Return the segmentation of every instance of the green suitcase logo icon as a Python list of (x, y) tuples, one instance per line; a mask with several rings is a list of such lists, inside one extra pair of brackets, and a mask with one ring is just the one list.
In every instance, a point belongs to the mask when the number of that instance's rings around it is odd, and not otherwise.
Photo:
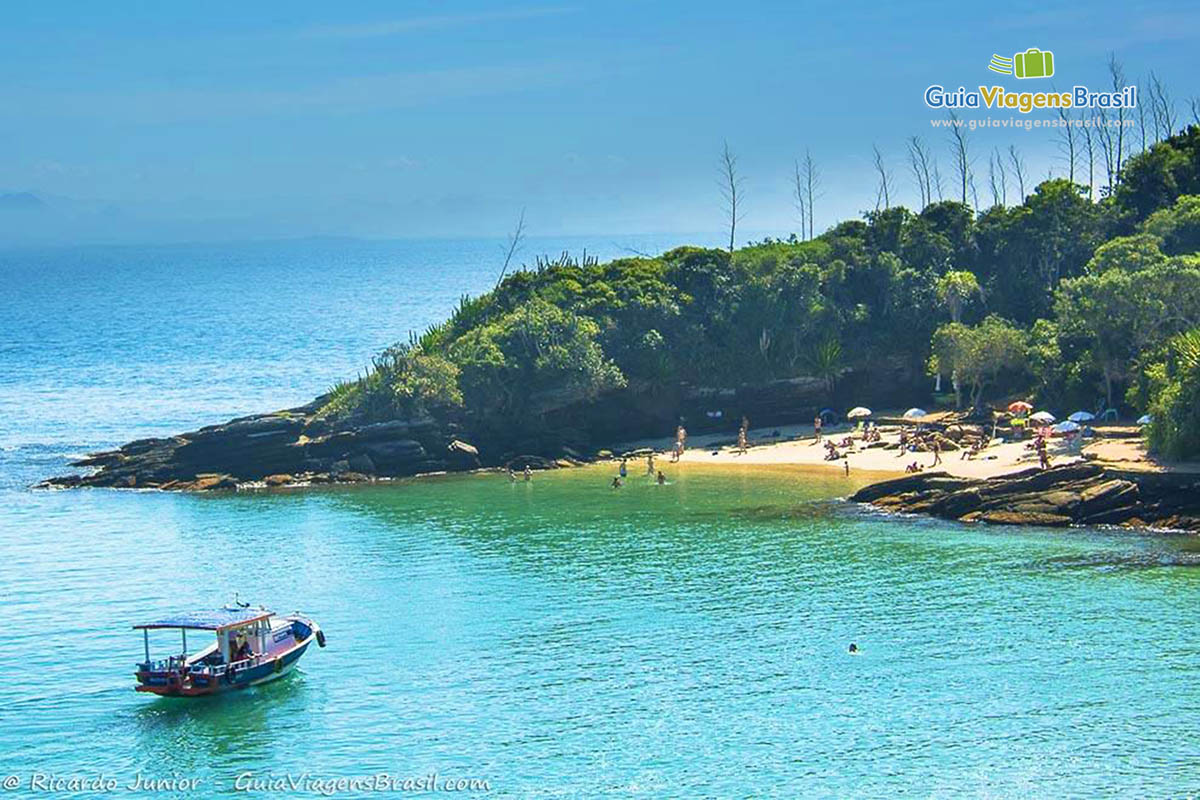
[(1019, 79), (1052, 77), (1054, 73), (1054, 60), (1052, 51), (1042, 51), (1037, 48), (1031, 48), (1023, 53), (1016, 53), (1013, 58), (1014, 74)]

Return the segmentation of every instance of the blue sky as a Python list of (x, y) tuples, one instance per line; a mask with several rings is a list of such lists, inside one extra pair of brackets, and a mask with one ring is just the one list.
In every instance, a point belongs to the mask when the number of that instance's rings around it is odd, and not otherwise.
[[(0, 43), (0, 194), (32, 192), (46, 204), (38, 209), (0, 207), (0, 242), (207, 239), (308, 236), (477, 236), (504, 233), (524, 206), (531, 232), (545, 235), (709, 231), (723, 225), (715, 162), (724, 139), (736, 151), (745, 179), (745, 231), (784, 234), (796, 226), (788, 182), (794, 159), (810, 149), (823, 174), (817, 228), (875, 207), (872, 143), (888, 158), (899, 201), (914, 205), (917, 194), (903, 158), (905, 137), (920, 134), (938, 151), (948, 180), (950, 165), (945, 130), (932, 130), (921, 93), (931, 83), (1040, 88), (987, 72), (987, 59), (1035, 46), (1055, 51), (1058, 84), (1102, 84), (1107, 53), (1115, 52), (1133, 81), (1153, 70), (1166, 81), (1185, 120), (1199, 70), (1200, 6), (1188, 3), (1040, 3), (946, 4), (619, 2), (544, 4), (394, 2), (251, 4), (7, 3)], [(1043, 177), (1057, 158), (1052, 131), (978, 131), (972, 139), (980, 198), (986, 194), (986, 160), (991, 148), (1018, 145), (1033, 175)]]

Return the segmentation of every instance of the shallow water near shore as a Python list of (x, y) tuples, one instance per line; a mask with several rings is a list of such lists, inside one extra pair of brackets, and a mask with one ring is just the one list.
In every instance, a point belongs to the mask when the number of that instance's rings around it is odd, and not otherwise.
[[(867, 477), (787, 468), (665, 466), (671, 483), (657, 487), (633, 465), (627, 486), (612, 490), (610, 465), (538, 474), (530, 484), (491, 474), (410, 480), (387, 486), (195, 496), (147, 492), (29, 492), (26, 484), (60, 470), (73, 452), (307, 399), (386, 333), (387, 292), (359, 309), (332, 282), (326, 304), (340, 312), (311, 311), (311, 331), (292, 307), (265, 321), (240, 320), (270, 311), (253, 289), (267, 277), (296, 280), (296, 261), (280, 258), (245, 275), (205, 260), (191, 280), (227, 282), (246, 299), (216, 319), (175, 320), (167, 296), (145, 290), (141, 321), (108, 346), (60, 308), (87, 307), (88, 325), (105, 317), (77, 282), (0, 299), (6, 331), (28, 322), (59, 345), (40, 350), (33, 333), (18, 333), (0, 354), (0, 504), (0, 596), (6, 626), (0, 640), (0, 773), (23, 776), (197, 777), (197, 797), (236, 795), (236, 776), (333, 778), (373, 774), (486, 779), (494, 797), (591, 796), (1184, 795), (1200, 791), (1200, 619), (1197, 539), (1099, 530), (996, 529), (882, 515), (838, 501)], [(330, 646), (307, 653), (297, 674), (240, 695), (195, 701), (149, 698), (130, 689), (143, 645), (129, 625), (170, 610), (223, 603), (235, 592), (283, 611), (306, 610), (326, 628)], [(395, 324), (416, 327), (454, 301), (456, 282), (447, 279)], [(278, 368), (264, 375), (237, 326), (253, 330)], [(338, 342), (327, 365), (305, 342)], [(169, 344), (200, 333), (209, 337), (175, 351)], [(166, 634), (151, 641), (166, 653), (176, 642)], [(354, 329), (351, 308), (371, 321)], [(134, 324), (109, 312), (116, 328)], [(233, 262), (259, 264), (242, 251)]]

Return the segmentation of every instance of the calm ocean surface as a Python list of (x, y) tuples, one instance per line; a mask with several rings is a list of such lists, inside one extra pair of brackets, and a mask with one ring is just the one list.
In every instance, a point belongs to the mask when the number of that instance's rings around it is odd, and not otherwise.
[[(636, 478), (614, 493), (605, 467), (538, 475), (530, 485), (485, 475), (431, 479), (382, 488), (210, 496), (100, 491), (32, 492), (25, 488), (88, 450), (301, 402), (365, 366), (373, 352), (444, 316), (460, 296), (492, 286), (501, 257), (498, 241), (362, 242), (315, 241), (280, 244), (30, 250), (0, 254), (0, 776), (109, 777), (198, 777), (201, 787), (179, 796), (237, 796), (235, 777), (326, 779), (374, 774), (486, 779), (495, 797), (696, 796), (1184, 796), (1200, 792), (1200, 543), (1193, 539), (1097, 531), (999, 530), (883, 518), (836, 502), (852, 486), (838, 475), (690, 468), (661, 488)], [(295, 675), (240, 695), (191, 702), (149, 698), (130, 689), (142, 642), (129, 625), (174, 609), (220, 605), (235, 593), (282, 610), (307, 610), (327, 629), (330, 647), (308, 653)], [(526, 252), (659, 250), (677, 240), (532, 241)]]

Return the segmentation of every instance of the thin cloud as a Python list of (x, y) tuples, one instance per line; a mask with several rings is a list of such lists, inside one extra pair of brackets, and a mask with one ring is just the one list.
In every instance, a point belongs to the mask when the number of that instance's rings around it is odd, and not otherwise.
[(318, 26), (299, 31), (298, 35), (307, 38), (346, 38), (350, 39), (382, 37), (402, 34), (417, 31), (456, 27), (467, 27), (494, 22), (518, 20), (561, 15), (575, 10), (567, 7), (536, 7), (501, 11), (432, 16), (341, 25)]

